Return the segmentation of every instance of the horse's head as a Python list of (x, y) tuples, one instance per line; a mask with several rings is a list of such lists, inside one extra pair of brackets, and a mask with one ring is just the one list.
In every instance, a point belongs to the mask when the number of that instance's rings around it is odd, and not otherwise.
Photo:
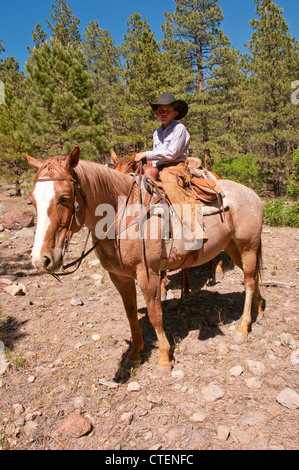
[(37, 225), (34, 244), (32, 252), (32, 262), (41, 272), (51, 274), (55, 272), (61, 267), (65, 250), (70, 241), (72, 234), (80, 230), (85, 220), (85, 204), (83, 194), (81, 189), (78, 185), (77, 176), (74, 169), (78, 164), (80, 157), (80, 150), (77, 145), (68, 156), (67, 158), (59, 157), (54, 157), (49, 159), (44, 163), (40, 162), (34, 158), (26, 155), (29, 165), (33, 167), (37, 172), (35, 182), (30, 197), (37, 211)]
[(112, 148), (110, 151), (111, 155), (111, 159), (113, 163), (113, 169), (114, 169), (122, 173), (128, 173), (129, 171), (134, 172), (136, 169), (136, 165), (135, 158), (136, 154), (130, 157), (126, 157), (118, 158), (114, 150)]

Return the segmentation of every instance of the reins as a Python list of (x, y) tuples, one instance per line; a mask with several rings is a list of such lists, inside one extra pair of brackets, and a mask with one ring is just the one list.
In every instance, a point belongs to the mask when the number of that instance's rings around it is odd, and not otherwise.
[[(62, 259), (67, 251), (68, 251), (71, 239), (71, 228), (76, 217), (76, 213), (80, 209), (76, 197), (76, 190), (79, 189), (82, 193), (83, 200), (85, 198), (84, 191), (80, 187), (76, 178), (71, 177), (67, 179), (62, 177), (46, 177), (37, 179), (36, 182), (47, 182), (51, 181), (56, 182), (69, 180), (74, 186), (74, 202), (70, 222), (67, 231), (62, 252)], [(81, 255), (75, 260), (65, 265), (62, 265), (62, 272), (52, 273), (52, 275), (57, 281), (62, 282), (60, 277), (70, 275), (77, 271), (81, 265), (82, 261), (97, 247), (101, 240), (99, 238), (87, 252), (86, 250), (91, 231), (89, 229)], [(123, 210), (118, 221), (119, 228), (126, 209), (126, 208), (134, 187), (138, 180), (138, 203), (142, 206), (142, 191), (141, 187), (142, 173), (142, 162), (139, 162), (133, 175), (133, 179), (124, 206)], [(149, 280), (149, 271), (146, 257), (145, 242), (143, 235), (142, 222), (143, 215), (140, 212), (138, 221), (142, 246), (142, 260), (146, 270), (147, 277)], [(120, 246), (120, 236), (118, 236), (117, 248), (121, 265), (123, 268)], [(163, 196), (160, 192), (156, 184), (152, 181), (158, 197), (157, 202), (163, 198)], [(66, 270), (74, 266), (76, 266), (73, 270), (66, 272)], [(132, 164), (136, 162), (133, 160)]]
[[(142, 202), (141, 182), (142, 176), (142, 163), (141, 161), (137, 163), (137, 167), (133, 175), (133, 179), (122, 213), (118, 222), (118, 226), (120, 227), (126, 208), (134, 187), (136, 183), (136, 179), (138, 176), (138, 202), (141, 208)], [(149, 279), (149, 273), (145, 250), (145, 241), (143, 236), (142, 238), (142, 213), (139, 216), (139, 227), (140, 235), (142, 246), (142, 260), (144, 265), (146, 269), (147, 278)], [(118, 243), (117, 245), (120, 263), (123, 268), (120, 246), (120, 236), (118, 236)], [(135, 161), (133, 160), (126, 171), (127, 172)]]

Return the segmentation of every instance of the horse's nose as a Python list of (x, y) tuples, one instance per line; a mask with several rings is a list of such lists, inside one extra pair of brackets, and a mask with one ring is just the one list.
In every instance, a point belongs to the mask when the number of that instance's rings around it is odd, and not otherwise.
[(55, 267), (55, 261), (53, 255), (47, 252), (45, 253), (44, 253), (40, 256), (32, 256), (32, 264), (41, 272), (47, 274), (51, 273)]
[(44, 256), (43, 259), (43, 266), (45, 270), (48, 270), (50, 266), (51, 262), (51, 260), (48, 256)]

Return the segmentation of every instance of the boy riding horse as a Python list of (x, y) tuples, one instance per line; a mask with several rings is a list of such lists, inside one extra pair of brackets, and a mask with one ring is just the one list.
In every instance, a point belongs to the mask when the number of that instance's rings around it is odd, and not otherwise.
[[(162, 124), (154, 133), (153, 138), (153, 150), (139, 153), (135, 157), (136, 162), (143, 160), (149, 162), (159, 170), (159, 177), (162, 183), (167, 197), (172, 205), (180, 208), (182, 223), (183, 221), (183, 237), (185, 237), (188, 244), (187, 251), (198, 250), (206, 237), (196, 216), (195, 198), (185, 190), (186, 185), (190, 182), (190, 176), (185, 162), (188, 156), (190, 136), (185, 126), (178, 121), (185, 117), (188, 112), (188, 106), (186, 102), (182, 100), (176, 100), (172, 93), (166, 92), (160, 96), (156, 104), (150, 103), (153, 110)], [(191, 206), (191, 218), (185, 215), (188, 210), (185, 210)]]

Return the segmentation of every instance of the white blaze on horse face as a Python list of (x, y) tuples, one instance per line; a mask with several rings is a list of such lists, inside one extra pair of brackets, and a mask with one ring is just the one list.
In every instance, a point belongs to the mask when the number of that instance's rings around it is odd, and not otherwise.
[(46, 233), (48, 228), (50, 224), (50, 219), (48, 215), (48, 210), (50, 206), (51, 201), (55, 196), (54, 185), (54, 181), (46, 181), (44, 182), (37, 182), (33, 195), (35, 199), (36, 203), (37, 215), (37, 227), (36, 231), (34, 244), (32, 252), (32, 261), (34, 265), (38, 264), (42, 260), (41, 251), (43, 246)]

